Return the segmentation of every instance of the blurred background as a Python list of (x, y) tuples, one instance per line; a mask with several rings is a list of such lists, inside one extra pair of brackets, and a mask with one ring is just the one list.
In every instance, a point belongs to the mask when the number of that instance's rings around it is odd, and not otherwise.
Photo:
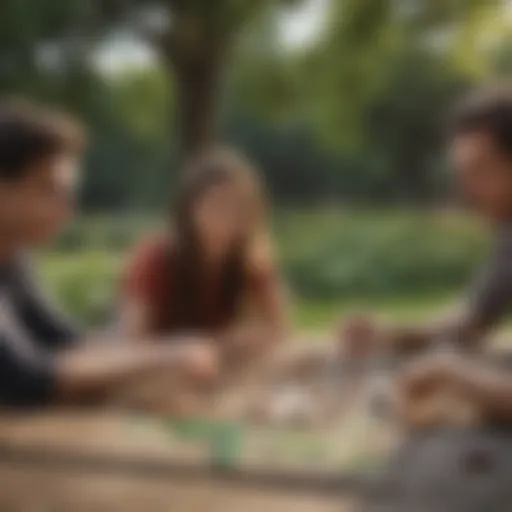
[(218, 134), (221, 140), (242, 150), (260, 166), (268, 185), (274, 232), (280, 264), (296, 300), (295, 314), (298, 328), (322, 332), (345, 310), (370, 307), (400, 320), (421, 317), (445, 306), (457, 294), (485, 253), (487, 240), (470, 216), (454, 208), (443, 146), (444, 119), (452, 102), (469, 87), (509, 77), (512, 70), (512, 2), (505, 0), (79, 0), (32, 2), (25, 0), (4, 0), (0, 8), (0, 89), (2, 96), (22, 95), (70, 110), (86, 123), (91, 138), (78, 217), (52, 249), (41, 256), (44, 276), (65, 306), (89, 324), (102, 324), (111, 314), (126, 255), (140, 236), (165, 219), (181, 161), (191, 149)]

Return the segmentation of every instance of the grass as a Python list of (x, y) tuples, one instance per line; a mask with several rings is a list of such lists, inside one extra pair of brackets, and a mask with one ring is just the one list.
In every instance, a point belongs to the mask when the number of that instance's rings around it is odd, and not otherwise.
[[(125, 258), (113, 252), (95, 251), (65, 254), (60, 253), (44, 254), (41, 260), (42, 274), (47, 284), (65, 308), (86, 322), (90, 322), (88, 315), (88, 309), (96, 309), (94, 302), (99, 301), (97, 308), (101, 309), (102, 305), (111, 307), (120, 288), (120, 280), (125, 264)], [(386, 320), (403, 323), (425, 320), (449, 308), (457, 299), (457, 293), (447, 292), (427, 295), (408, 295), (368, 297), (321, 300), (292, 295), (292, 308), (294, 325), (297, 330), (305, 332), (327, 333), (345, 316), (362, 312), (371, 312)]]
[(331, 301), (311, 300), (303, 298), (297, 298), (294, 303), (294, 323), (298, 329), (303, 331), (326, 332), (335, 327), (343, 317), (361, 313), (373, 314), (387, 321), (400, 323), (421, 322), (447, 311), (457, 302), (457, 293), (446, 292), (442, 294), (423, 296), (396, 296), (392, 298), (381, 297), (377, 298), (356, 298), (349, 300)]
[[(454, 212), (372, 211), (347, 211), (339, 209), (317, 209), (296, 211), (279, 211), (272, 217), (276, 257), (284, 277), (293, 294), (295, 326), (299, 330), (324, 332), (332, 328), (341, 316), (362, 310), (374, 312), (395, 322), (409, 322), (427, 319), (448, 307), (487, 255), (487, 231), (467, 215)], [(147, 232), (153, 230), (154, 220), (134, 217), (112, 218), (78, 218), (49, 253), (43, 254), (43, 273), (47, 283), (68, 310), (89, 325), (101, 325), (108, 320), (118, 299), (122, 284), (120, 280), (132, 247)]]

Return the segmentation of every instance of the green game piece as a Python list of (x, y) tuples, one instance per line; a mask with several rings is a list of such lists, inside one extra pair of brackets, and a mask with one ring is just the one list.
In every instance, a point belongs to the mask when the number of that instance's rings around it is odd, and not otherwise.
[(240, 459), (243, 448), (244, 440), (244, 430), (242, 426), (235, 422), (218, 422), (214, 427), (211, 433), (210, 442), (210, 450), (211, 462), (215, 467), (224, 468), (230, 468)]

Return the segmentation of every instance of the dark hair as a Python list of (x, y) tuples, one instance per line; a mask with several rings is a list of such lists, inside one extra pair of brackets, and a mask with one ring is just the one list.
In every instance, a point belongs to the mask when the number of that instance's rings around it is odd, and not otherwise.
[(505, 86), (493, 86), (471, 93), (458, 104), (452, 113), (450, 122), (451, 132), (455, 135), (478, 131), (484, 131), (488, 133), (501, 152), (512, 157), (512, 88)]
[(65, 115), (54, 112), (34, 104), (16, 101), (0, 105), (0, 179), (12, 180), (22, 178), (30, 166), (42, 160), (64, 153), (77, 153), (81, 150), (83, 142), (83, 135), (78, 124)]
[(219, 149), (215, 149), (190, 160), (183, 170), (183, 177), (174, 206), (172, 242), (173, 266), (173, 281), (175, 285), (176, 303), (176, 321), (180, 328), (205, 328), (212, 327), (205, 318), (202, 310), (201, 295), (204, 285), (204, 262), (201, 255), (198, 237), (192, 221), (194, 208), (199, 200), (214, 186), (229, 183), (234, 183), (246, 188), (249, 192), (256, 208), (254, 225), (249, 227), (239, 240), (235, 240), (227, 255), (220, 271), (220, 289), (217, 301), (224, 316), (231, 320), (235, 314), (247, 284), (246, 277), (247, 260), (257, 231), (261, 226), (261, 208), (262, 198), (260, 184), (250, 165), (243, 158), (231, 151)]

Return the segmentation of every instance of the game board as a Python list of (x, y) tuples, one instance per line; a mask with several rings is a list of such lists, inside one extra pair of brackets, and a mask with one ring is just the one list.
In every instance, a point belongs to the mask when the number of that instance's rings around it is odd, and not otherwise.
[[(4, 413), (0, 418), (0, 476), (5, 480), (14, 482), (0, 493), (0, 510), (8, 510), (1, 505), (18, 499), (30, 501), (34, 496), (20, 493), (21, 481), (28, 485), (47, 482), (40, 491), (49, 493), (48, 501), (51, 505), (74, 498), (82, 503), (92, 503), (91, 499), (106, 493), (105, 510), (117, 510), (118, 500), (125, 504), (123, 496), (116, 493), (111, 497), (110, 486), (92, 484), (100, 479), (127, 493), (140, 489), (140, 496), (147, 494), (149, 488), (159, 487), (154, 481), (168, 482), (167, 498), (160, 487), (155, 493), (162, 496), (162, 503), (149, 510), (177, 510), (165, 507), (178, 493), (184, 501), (187, 497), (175, 487), (190, 489), (189, 497), (205, 496), (205, 485), (208, 490), (208, 503), (219, 500), (218, 491), (226, 497), (240, 496), (244, 503), (259, 503), (268, 510), (285, 510), (288, 505), (298, 512), (300, 504), (308, 503), (305, 512), (336, 511), (358, 483), (360, 477), (378, 468), (397, 441), (396, 430), (374, 416), (362, 399), (356, 399), (347, 411), (312, 424), (293, 424), (256, 421), (231, 407), (227, 413), (220, 404), (211, 416), (174, 420), (161, 416), (142, 416), (119, 412), (59, 411), (12, 416)], [(323, 372), (320, 379), (327, 388), (337, 389), (344, 382), (333, 372)], [(181, 511), (206, 510), (204, 504), (189, 505)], [(313, 378), (310, 385), (323, 396), (317, 382)], [(90, 510), (101, 510), (101, 505), (93, 501)], [(80, 489), (96, 489), (93, 494), (76, 491)], [(249, 394), (242, 392), (246, 404), (250, 403)], [(232, 510), (239, 512), (241, 501)], [(76, 510), (65, 506), (61, 510)], [(280, 394), (276, 387), (271, 393)], [(19, 469), (13, 478), (13, 469)]]

